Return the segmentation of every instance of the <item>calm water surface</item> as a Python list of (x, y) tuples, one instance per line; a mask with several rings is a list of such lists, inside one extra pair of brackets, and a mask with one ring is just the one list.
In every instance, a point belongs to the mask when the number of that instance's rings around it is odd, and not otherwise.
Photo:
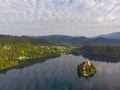
[(79, 76), (77, 73), (77, 65), (88, 59), (83, 58), (82, 56), (64, 55), (63, 56), (56, 58), (47, 60), (47, 61), (40, 63), (35, 64), (31, 66), (20, 69), (14, 69), (10, 70), (5, 74), (0, 73), (0, 90), (120, 90), (120, 63), (110, 63), (104, 62), (92, 61), (92, 63), (94, 63), (97, 69), (97, 70), (96, 74), (92, 77), (88, 78), (79, 77)]

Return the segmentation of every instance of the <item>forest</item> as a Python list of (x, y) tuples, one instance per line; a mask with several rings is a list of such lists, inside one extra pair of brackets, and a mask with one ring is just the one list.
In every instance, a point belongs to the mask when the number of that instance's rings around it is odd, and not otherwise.
[(16, 66), (19, 64), (19, 61), (27, 60), (32, 59), (41, 59), (46, 57), (50, 57), (59, 56), (62, 54), (66, 54), (70, 52), (70, 49), (68, 47), (62, 46), (49, 45), (49, 46), (46, 45), (36, 46), (28, 44), (7, 44), (3, 46), (0, 46), (0, 70)]
[(77, 55), (81, 55), (92, 60), (97, 60), (111, 62), (119, 62), (120, 60), (120, 46), (111, 46), (97, 45), (84, 45), (79, 48), (76, 48), (72, 50), (72, 54)]
[(22, 36), (24, 37), (11, 36), (7, 36), (1, 35), (0, 38), (0, 70), (2, 70), (15, 67), (18, 66), (21, 62), (22, 61), (33, 59), (35, 60), (36, 59), (48, 58), (53, 57), (59, 56), (63, 54), (67, 54), (70, 53), (71, 49), (69, 47), (57, 45), (54, 44), (42, 39), (38, 39), (29, 37)]

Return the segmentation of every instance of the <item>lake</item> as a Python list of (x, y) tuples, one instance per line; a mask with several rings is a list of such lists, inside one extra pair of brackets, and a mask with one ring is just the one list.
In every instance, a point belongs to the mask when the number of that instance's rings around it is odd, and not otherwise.
[(92, 62), (96, 67), (97, 71), (94, 76), (90, 77), (91, 78), (79, 77), (79, 76), (77, 72), (77, 68), (78, 64), (82, 63), (82, 62), (87, 60), (87, 59), (81, 56), (67, 55), (62, 55), (62, 56), (55, 58), (46, 60), (46, 61), (39, 63), (37, 63), (33, 65), (19, 69), (12, 69), (8, 71), (5, 73), (0, 73), (0, 90), (120, 90), (120, 71), (119, 73), (120, 68), (120, 64), (119, 62), (115, 63), (98, 61), (92, 61)]

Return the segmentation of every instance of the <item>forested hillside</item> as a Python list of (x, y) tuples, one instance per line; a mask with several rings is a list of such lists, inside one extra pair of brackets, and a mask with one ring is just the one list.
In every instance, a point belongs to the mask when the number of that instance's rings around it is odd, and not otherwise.
[(25, 60), (34, 59), (41, 59), (54, 57), (59, 56), (62, 54), (66, 54), (70, 52), (70, 49), (66, 47), (62, 46), (56, 46), (50, 45), (52, 46), (48, 45), (50, 46), (45, 45), (47, 46), (36, 46), (28, 44), (12, 44), (8, 45), (0, 46), (0, 70), (12, 67), (17, 66), (21, 63), (18, 62)]
[(51, 44), (51, 43), (43, 39), (39, 38), (33, 38), (25, 36), (16, 36), (4, 35), (0, 35), (0, 45), (13, 44), (23, 43), (26, 44), (39, 45), (43, 45), (48, 44), (46, 45), (50, 44)]
[(89, 44), (104, 45), (120, 45), (120, 39), (112, 39), (100, 37), (93, 38), (81, 37), (76, 37), (61, 35), (48, 35), (50, 36), (46, 36), (36, 37), (38, 38), (42, 38), (51, 42), (52, 42), (65, 45), (65, 44), (74, 45), (85, 45)]
[(79, 48), (73, 50), (72, 53), (76, 55), (81, 55), (85, 57), (93, 60), (97, 60), (111, 62), (116, 62), (120, 61), (120, 46), (110, 46), (96, 45), (86, 45), (82, 46)]
[(0, 38), (0, 70), (3, 70), (9, 68), (15, 67), (20, 65), (21, 63), (21, 61), (29, 60), (30, 59), (40, 59), (40, 60), (45, 58), (49, 58), (59, 56), (62, 54), (65, 54), (70, 53), (70, 48), (63, 46), (55, 45), (43, 39), (39, 39), (26, 37), (25, 36), (21, 37), (13, 36), (9, 36), (1, 35)]

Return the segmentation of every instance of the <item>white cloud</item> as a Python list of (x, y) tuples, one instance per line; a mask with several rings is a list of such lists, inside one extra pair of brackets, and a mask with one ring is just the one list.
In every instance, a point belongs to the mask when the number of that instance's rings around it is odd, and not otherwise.
[[(50, 20), (55, 18), (62, 19), (68, 18), (73, 20), (76, 19), (77, 16), (78, 20), (82, 20), (81, 22), (88, 21), (86, 20), (94, 21), (97, 17), (99, 18), (95, 21), (99, 21), (101, 22), (106, 21), (108, 20), (104, 20), (107, 16), (110, 17), (110, 18), (112, 22), (111, 16), (113, 16), (112, 14), (120, 13), (116, 10), (120, 10), (120, 6), (118, 4), (116, 7), (116, 4), (120, 3), (120, 1), (116, 0), (1, 0), (0, 3), (0, 7), (1, 9), (0, 14), (4, 17), (0, 17), (0, 18), (8, 19), (13, 21), (13, 18), (18, 21), (20, 17), (23, 17), (21, 18), (29, 21), (35, 19), (42, 20), (40, 19)], [(91, 18), (92, 20), (89, 19), (89, 20), (86, 18)], [(117, 15), (116, 18), (119, 18)], [(115, 15), (114, 16), (115, 18)]]
[(108, 22), (106, 23), (112, 22), (113, 23), (116, 18), (116, 17), (110, 14), (109, 15), (103, 16), (101, 16), (97, 17), (97, 21), (101, 23), (105, 23)]
[[(47, 23), (47, 22), (51, 22), (54, 23), (54, 27), (56, 27), (56, 22), (61, 25), (72, 24), (76, 27), (76, 23), (80, 25), (83, 28), (82, 24), (84, 24), (84, 28), (85, 27), (90, 24), (96, 25), (96, 23), (97, 21), (97, 24), (102, 25), (104, 24), (108, 26), (111, 25), (116, 26), (116, 24), (119, 25), (120, 21), (119, 22), (120, 16), (120, 0), (0, 0), (0, 22), (5, 24), (14, 23), (18, 22), (21, 23), (27, 22), (28, 25), (28, 23), (41, 22), (46, 22), (46, 23), (46, 25), (50, 23)], [(28, 26), (27, 24), (26, 26)]]

